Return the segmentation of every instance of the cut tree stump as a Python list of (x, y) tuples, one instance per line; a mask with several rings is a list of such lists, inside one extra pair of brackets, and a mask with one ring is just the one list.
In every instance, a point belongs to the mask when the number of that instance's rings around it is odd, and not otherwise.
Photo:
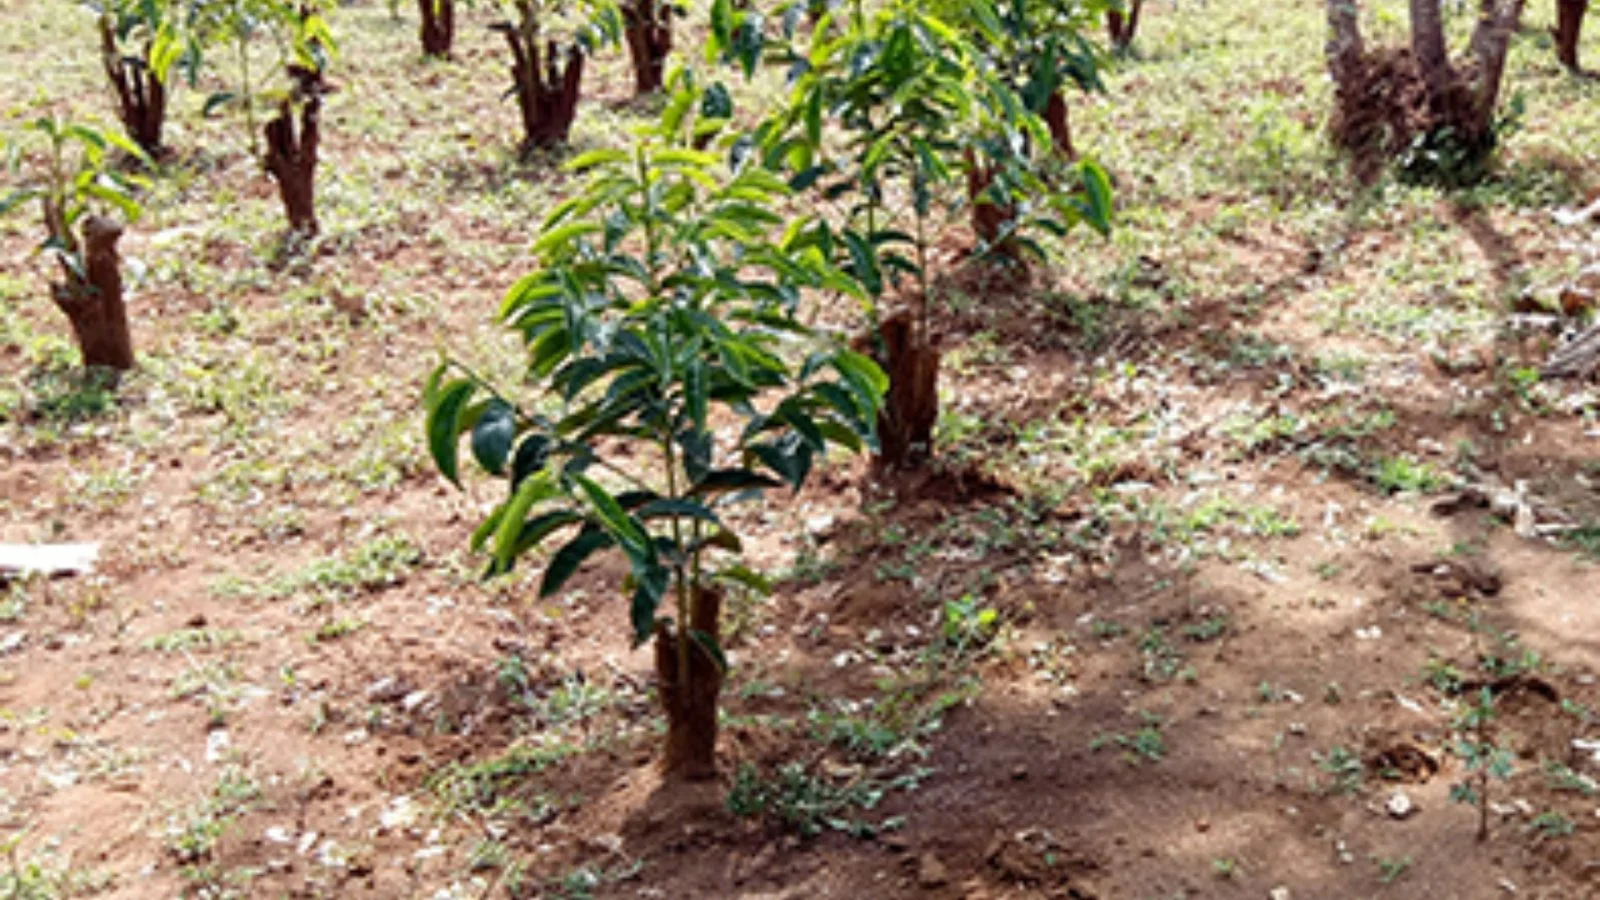
[(452, 50), (454, 33), (454, 0), (418, 0), (420, 15), (420, 38), (425, 56), (443, 59), (449, 58)]
[[(277, 183), (292, 235), (304, 238), (315, 237), (319, 230), (315, 207), (315, 171), (318, 161), (321, 98), (325, 90), (320, 73), (297, 65), (290, 65), (289, 73), (296, 86), (293, 97), (281, 101), (278, 115), (264, 127), (267, 142), (265, 167)], [(300, 104), (300, 129), (296, 134), (294, 108), (296, 99)]]
[(117, 97), (119, 117), (129, 138), (153, 160), (161, 157), (164, 151), (162, 137), (167, 105), (167, 88), (150, 68), (147, 60), (123, 55), (117, 46), (112, 17), (108, 14), (100, 18), (103, 69)]
[(633, 0), (624, 7), (626, 27), (625, 34), (634, 73), (636, 96), (645, 96), (659, 91), (663, 86), (666, 61), (672, 49), (671, 4), (657, 0)]
[(932, 454), (933, 431), (938, 415), (938, 374), (941, 356), (937, 343), (909, 312), (901, 312), (883, 321), (880, 326), (877, 351), (873, 354), (890, 378), (890, 386), (878, 419), (879, 453), (874, 463), (881, 469), (907, 469), (919, 465)]
[[(700, 643), (664, 624), (655, 639), (656, 663), (659, 696), (668, 721), (663, 771), (669, 777), (692, 781), (710, 780), (716, 776), (717, 707), (724, 676), (721, 666)], [(689, 625), (691, 631), (702, 633), (720, 644), (720, 621), (721, 595), (713, 591), (699, 589)]]
[(91, 216), (84, 222), (82, 243), (85, 249), (81, 274), (62, 261), (63, 280), (52, 285), (52, 299), (70, 321), (85, 367), (121, 372), (134, 368), (134, 355), (123, 290), (117, 244), (123, 233), (122, 226), (114, 220), (100, 216)]
[(561, 62), (561, 52), (555, 40), (546, 41), (541, 53), (536, 23), (526, 20), (519, 26), (505, 21), (491, 27), (504, 35), (513, 57), (513, 90), (518, 102), (524, 134), (520, 152), (525, 158), (538, 151), (558, 148), (567, 142), (575, 117), (580, 94), (585, 58), (581, 47), (575, 44), (567, 47), (565, 66)]

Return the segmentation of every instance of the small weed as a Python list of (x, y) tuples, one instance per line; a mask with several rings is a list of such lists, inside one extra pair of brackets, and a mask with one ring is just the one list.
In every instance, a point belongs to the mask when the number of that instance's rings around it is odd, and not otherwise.
[(1141, 657), (1141, 674), (1144, 680), (1151, 682), (1160, 682), (1169, 681), (1181, 675), (1184, 671), (1184, 658), (1181, 652), (1171, 645), (1166, 636), (1165, 630), (1160, 627), (1151, 627), (1140, 637), (1137, 647)]
[(1448, 486), (1450, 480), (1427, 463), (1403, 456), (1382, 457), (1374, 463), (1370, 477), (1375, 486), (1385, 493), (1414, 493), (1425, 494), (1435, 492)]
[(186, 628), (153, 637), (145, 641), (142, 646), (146, 649), (168, 654), (216, 649), (242, 641), (242, 636), (238, 631), (203, 628)]
[(223, 773), (209, 795), (187, 810), (169, 816), (166, 825), (166, 848), (181, 865), (190, 866), (209, 861), (214, 855), (218, 843), (238, 817), (251, 809), (260, 797), (260, 787), (248, 773), (236, 767), (229, 767)]
[(741, 765), (727, 799), (728, 810), (741, 817), (768, 816), (786, 829), (807, 837), (814, 837), (826, 830), (838, 831), (858, 838), (870, 838), (882, 832), (896, 829), (903, 823), (895, 817), (871, 823), (864, 816), (876, 808), (888, 791), (895, 789), (913, 790), (930, 772), (920, 770), (896, 780), (854, 779), (842, 785), (809, 770), (802, 763), (788, 763), (770, 778), (763, 777), (753, 765)]
[(1412, 859), (1409, 855), (1402, 857), (1377, 857), (1376, 861), (1379, 871), (1379, 881), (1386, 885), (1394, 883), (1407, 871), (1412, 864)]
[(1126, 627), (1114, 620), (1095, 618), (1091, 624), (1091, 634), (1096, 638), (1107, 641), (1112, 640), (1126, 633)]
[(1117, 733), (1099, 734), (1090, 741), (1090, 751), (1097, 751), (1108, 745), (1113, 744), (1124, 749), (1123, 759), (1130, 764), (1136, 764), (1141, 761), (1158, 762), (1163, 759), (1167, 751), (1163, 734), (1164, 720), (1155, 714), (1141, 711), (1143, 726), (1131, 734)]
[(996, 636), (1000, 624), (998, 612), (991, 607), (982, 606), (979, 599), (969, 594), (958, 600), (948, 601), (944, 604), (942, 630), (944, 639), (956, 655), (960, 656), (970, 649), (980, 650), (988, 646)]
[(1460, 692), (1464, 679), (1463, 675), (1455, 666), (1445, 659), (1434, 656), (1429, 659), (1424, 667), (1424, 678), (1426, 682), (1445, 695), (1454, 696)]
[(327, 622), (318, 627), (308, 638), (309, 643), (329, 643), (350, 635), (365, 627), (366, 622), (350, 617), (342, 617)]
[(1335, 745), (1325, 755), (1313, 753), (1313, 758), (1321, 770), (1330, 777), (1330, 781), (1324, 788), (1325, 793), (1353, 794), (1361, 790), (1364, 777), (1364, 765), (1357, 755), (1341, 745)]
[(1554, 760), (1548, 760), (1545, 765), (1544, 772), (1547, 786), (1553, 791), (1578, 793), (1588, 798), (1600, 794), (1600, 783), (1589, 776), (1575, 771), (1566, 765)]
[(1575, 832), (1575, 823), (1565, 815), (1555, 810), (1549, 810), (1536, 815), (1526, 827), (1527, 831), (1534, 833), (1536, 841), (1552, 840), (1570, 836)]
[(1203, 643), (1215, 640), (1228, 632), (1231, 626), (1230, 619), (1225, 615), (1215, 615), (1207, 617), (1199, 622), (1182, 627), (1182, 634), (1192, 642)]
[(1591, 522), (1563, 534), (1561, 540), (1564, 546), (1576, 552), (1589, 561), (1600, 562), (1600, 522)]

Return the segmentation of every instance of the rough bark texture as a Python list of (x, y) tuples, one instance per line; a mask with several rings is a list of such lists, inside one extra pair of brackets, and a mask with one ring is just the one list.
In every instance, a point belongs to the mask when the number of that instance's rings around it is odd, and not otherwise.
[(107, 15), (100, 19), (103, 69), (117, 97), (119, 117), (129, 138), (154, 159), (163, 154), (162, 136), (167, 104), (166, 87), (143, 59), (124, 56), (118, 48), (111, 17)]
[(418, 0), (420, 15), (420, 37), (423, 48), (424, 55), (442, 59), (449, 57), (453, 46), (454, 28), (454, 0)]
[(1430, 109), (1435, 116), (1442, 115), (1451, 89), (1458, 79), (1450, 63), (1445, 41), (1440, 0), (1409, 0), (1412, 53), (1427, 90), (1427, 97)]
[(989, 256), (1012, 261), (1020, 261), (1021, 252), (1013, 233), (1017, 211), (1014, 204), (996, 204), (986, 194), (994, 180), (994, 170), (978, 162), (974, 153), (969, 150), (966, 154), (966, 170), (971, 226), (980, 243), (979, 252)]
[(524, 132), (522, 150), (524, 157), (540, 149), (553, 149), (566, 143), (575, 117), (580, 93), (584, 59), (581, 49), (574, 44), (567, 49), (565, 67), (561, 63), (561, 53), (555, 41), (546, 41), (541, 52), (538, 28), (530, 5), (524, 4), (522, 18), (518, 24), (502, 23), (494, 27), (505, 36), (513, 58), (513, 89), (518, 101)]
[[(85, 368), (104, 368), (119, 372), (133, 368), (134, 360), (131, 336), (123, 293), (117, 244), (124, 230), (115, 220), (91, 215), (83, 225), (83, 273), (78, 273), (63, 262), (63, 280), (52, 285), (53, 301), (70, 320)], [(77, 249), (74, 239), (69, 249)]]
[[(717, 731), (717, 707), (724, 676), (713, 657), (697, 641), (664, 625), (655, 639), (657, 677), (660, 698), (668, 723), (663, 769), (667, 776), (689, 780), (708, 780), (716, 776), (715, 750)], [(696, 593), (689, 627), (720, 643), (720, 594), (700, 588)]]
[(1327, 0), (1327, 16), (1329, 27), (1329, 37), (1324, 50), (1336, 91), (1341, 94), (1360, 83), (1366, 53), (1359, 25), (1359, 11), (1356, 0)]
[(643, 96), (659, 91), (663, 85), (666, 60), (672, 49), (671, 5), (657, 0), (633, 0), (624, 7), (626, 23), (625, 36), (634, 73), (636, 95)]
[(1136, 36), (1142, 7), (1142, 0), (1129, 0), (1126, 7), (1126, 13), (1115, 10), (1107, 11), (1107, 26), (1113, 50), (1124, 51), (1130, 47)]
[(1503, 78), (1510, 42), (1519, 24), (1525, 0), (1483, 0), (1481, 16), (1473, 34), (1471, 45), (1476, 58), (1477, 68), (1472, 86), (1474, 104), (1469, 123), (1475, 135), (1486, 136), (1491, 132), (1503, 83)]
[[(319, 229), (315, 209), (315, 174), (320, 136), (320, 109), (323, 90), (320, 74), (292, 64), (288, 71), (296, 86), (293, 98), (282, 100), (278, 115), (265, 125), (266, 149), (265, 168), (277, 183), (291, 232), (302, 237), (314, 237)], [(300, 104), (300, 126), (298, 135), (295, 127), (294, 106), (297, 99)]]
[(1557, 50), (1558, 58), (1563, 65), (1572, 72), (1581, 72), (1579, 49), (1583, 21), (1587, 11), (1588, 0), (1557, 0), (1557, 23), (1554, 34)]
[(1077, 156), (1072, 140), (1069, 116), (1069, 109), (1063, 94), (1058, 90), (1049, 97), (1043, 116), (1050, 131), (1055, 149), (1064, 159), (1075, 160)]
[(926, 328), (919, 328), (913, 315), (907, 311), (881, 322), (876, 358), (890, 378), (890, 387), (878, 419), (879, 454), (876, 461), (880, 468), (901, 469), (914, 467), (929, 457), (933, 443), (933, 431), (938, 415), (938, 373), (941, 353)]

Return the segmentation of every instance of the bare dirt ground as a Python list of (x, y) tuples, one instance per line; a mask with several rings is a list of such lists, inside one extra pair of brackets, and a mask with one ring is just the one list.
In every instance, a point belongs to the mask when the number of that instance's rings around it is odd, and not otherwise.
[[(0, 894), (16, 897), (1250, 897), (1579, 898), (1600, 891), (1600, 632), (1600, 433), (1593, 386), (1530, 378), (1556, 336), (1515, 325), (1514, 309), (1554, 300), (1590, 236), (1550, 220), (1598, 186), (1596, 84), (1563, 75), (1543, 34), (1551, 9), (1531, 10), (1508, 76), (1527, 108), (1490, 185), (1451, 196), (1390, 183), (1358, 192), (1324, 145), (1320, 11), (1251, 1), (1228, 8), (1154, 5), (1134, 58), (1117, 63), (1107, 95), (1076, 101), (1077, 140), (1117, 176), (1120, 224), (1111, 241), (1076, 236), (1027, 290), (1006, 292), (952, 262), (943, 280), (947, 361), (938, 466), (882, 484), (842, 459), (802, 493), (747, 512), (755, 562), (782, 578), (772, 599), (734, 598), (719, 783), (665, 788), (651, 766), (660, 729), (645, 653), (629, 653), (622, 608), (597, 570), (550, 604), (533, 601), (535, 570), (485, 585), (465, 543), (494, 486), (449, 490), (425, 462), (417, 395), (442, 346), (507, 379), (520, 370), (516, 347), (490, 319), (502, 291), (527, 269), (526, 244), (566, 176), (510, 162), (516, 124), (486, 12), (471, 16), (456, 63), (422, 63), (411, 27), (370, 2), (337, 11), (343, 50), (323, 154), (324, 244), (310, 261), (280, 262), (277, 197), (247, 156), (241, 121), (198, 116), (206, 86), (183, 94), (171, 141), (181, 153), (126, 240), (141, 369), (112, 395), (74, 381), (65, 325), (48, 304), (31, 220), (8, 219), (0, 244), (0, 541), (100, 541), (105, 558), (94, 577), (10, 584), (0, 599)], [(0, 81), (0, 99), (20, 116), (38, 88), (77, 112), (105, 115), (88, 18), (73, 6), (0, 1), (0, 61), (38, 77)], [(574, 139), (579, 148), (612, 144), (640, 115), (615, 52), (598, 69)], [(1487, 780), (1489, 838), (1477, 840), (1479, 806), (1451, 799), (1469, 774), (1470, 743), (1503, 750), (1511, 772)], [(1493, 714), (1482, 730), (1462, 724), (1487, 689)], [(1524, 537), (1518, 511), (1564, 530)]]

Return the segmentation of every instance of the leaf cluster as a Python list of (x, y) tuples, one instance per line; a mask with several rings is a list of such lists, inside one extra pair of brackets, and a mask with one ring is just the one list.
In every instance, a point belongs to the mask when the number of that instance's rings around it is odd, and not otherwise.
[[(772, 209), (792, 193), (783, 179), (737, 154), (701, 149), (719, 141), (726, 150), (736, 139), (724, 133), (732, 111), (725, 89), (701, 88), (688, 73), (679, 73), (660, 121), (629, 150), (596, 150), (574, 159), (567, 168), (589, 176), (582, 189), (547, 215), (533, 249), (540, 266), (509, 289), (499, 314), (526, 342), (529, 380), (545, 385), (561, 406), (555, 416), (523, 410), (478, 378), (447, 362), (436, 371), (426, 390), (430, 449), (443, 475), (458, 480), (457, 442), (470, 432), (473, 455), (481, 469), (508, 479), (509, 497), (476, 529), (472, 546), (492, 553), (491, 575), (509, 571), (519, 557), (560, 535), (541, 584), (541, 595), (555, 594), (587, 558), (614, 549), (628, 562), (634, 636), (641, 643), (657, 630), (657, 608), (674, 586), (681, 601), (689, 590), (720, 575), (749, 581), (739, 567), (706, 573), (701, 557), (713, 549), (737, 554), (743, 545), (724, 518), (727, 505), (771, 487), (799, 488), (830, 444), (857, 450), (873, 445), (876, 414), (888, 381), (873, 362), (807, 327), (796, 317), (803, 290), (860, 291), (819, 249), (802, 241), (806, 219), (789, 223)], [(627, 470), (642, 455), (651, 471)]]
[(147, 182), (118, 168), (115, 158), (115, 150), (144, 163), (150, 162), (142, 149), (119, 133), (47, 114), (27, 122), (0, 150), (5, 168), (16, 186), (0, 200), (0, 217), (38, 202), (47, 235), (40, 249), (56, 256), (72, 271), (82, 272), (76, 230), (85, 215), (114, 213), (130, 223), (143, 215), (138, 193)]

